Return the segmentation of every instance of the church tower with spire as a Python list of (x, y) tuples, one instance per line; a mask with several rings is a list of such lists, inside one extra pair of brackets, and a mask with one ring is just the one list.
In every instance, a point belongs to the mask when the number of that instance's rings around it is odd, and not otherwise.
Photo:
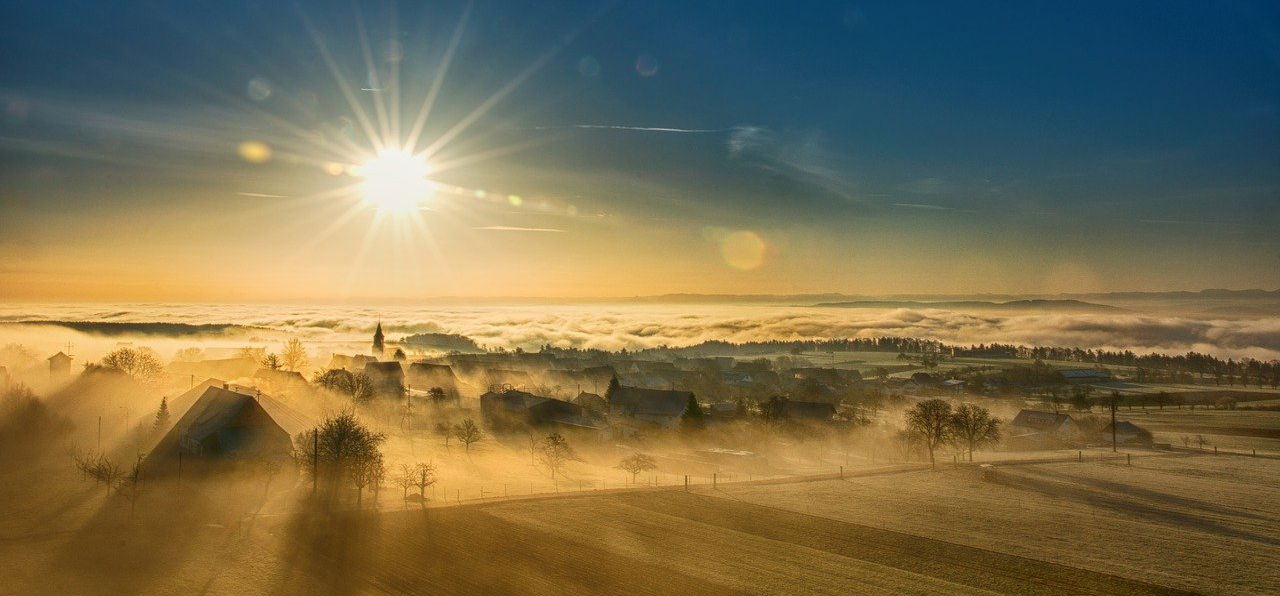
[(384, 334), (379, 320), (373, 337), (372, 354), (376, 357), (380, 357), (384, 355)]

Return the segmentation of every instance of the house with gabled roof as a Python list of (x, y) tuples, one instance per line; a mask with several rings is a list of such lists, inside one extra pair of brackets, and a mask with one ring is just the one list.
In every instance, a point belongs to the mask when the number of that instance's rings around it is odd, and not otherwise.
[(663, 428), (673, 428), (678, 425), (694, 394), (687, 391), (656, 389), (633, 387), (619, 385), (605, 395), (610, 415), (615, 422), (622, 421), (638, 422)]
[(1077, 445), (1084, 440), (1079, 426), (1068, 414), (1022, 409), (1009, 424), (1006, 431), (1006, 441), (1012, 449), (1042, 449), (1057, 448)]
[[(276, 459), (282, 462), (288, 461), (293, 447), (293, 437), (311, 427), (310, 420), (261, 391), (224, 384), (220, 386), (207, 383), (200, 394), (149, 450), (143, 465), (151, 473), (177, 473), (179, 468), (195, 471), (240, 460)], [(173, 410), (178, 410), (186, 400), (183, 396), (175, 397)]]

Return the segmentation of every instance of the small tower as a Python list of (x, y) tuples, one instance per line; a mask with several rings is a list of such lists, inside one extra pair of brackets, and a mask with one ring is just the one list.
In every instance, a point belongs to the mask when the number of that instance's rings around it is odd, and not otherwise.
[(384, 355), (384, 334), (379, 320), (373, 337), (372, 352), (373, 356), (380, 357)]
[(71, 366), (72, 358), (63, 352), (60, 351), (47, 359), (49, 364), (50, 381), (51, 385), (56, 385), (68, 379), (71, 374)]

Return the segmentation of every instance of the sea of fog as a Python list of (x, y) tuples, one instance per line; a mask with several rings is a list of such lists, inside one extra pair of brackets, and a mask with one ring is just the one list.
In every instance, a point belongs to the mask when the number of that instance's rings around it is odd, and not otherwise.
[[(964, 344), (992, 342), (1181, 353), (1192, 350), (1228, 357), (1280, 358), (1280, 317), (1208, 318), (1128, 312), (1098, 314), (961, 312), (927, 308), (860, 309), (770, 305), (571, 304), (548, 306), (410, 306), (170, 304), (0, 304), (0, 344), (22, 343), (40, 353), (52, 353), (70, 344), (80, 358), (93, 359), (121, 344), (148, 346), (165, 355), (188, 346), (231, 348), (253, 345), (270, 348), (296, 336), (318, 351), (364, 350), (376, 325), (381, 322), (390, 340), (422, 332), (461, 334), (483, 346), (534, 349), (543, 344), (610, 349), (692, 345), (709, 339), (738, 342), (848, 337), (909, 336)], [(102, 325), (68, 327), (71, 322)]]

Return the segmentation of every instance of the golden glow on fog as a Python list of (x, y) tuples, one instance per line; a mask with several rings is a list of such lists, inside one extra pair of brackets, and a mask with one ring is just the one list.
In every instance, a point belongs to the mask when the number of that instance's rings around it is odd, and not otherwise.
[(421, 202), (430, 195), (431, 185), (426, 177), (429, 169), (425, 161), (399, 149), (386, 149), (360, 167), (354, 169), (353, 173), (366, 179), (362, 185), (362, 192), (365, 203), (382, 212), (396, 214), (410, 213), (419, 209)]

